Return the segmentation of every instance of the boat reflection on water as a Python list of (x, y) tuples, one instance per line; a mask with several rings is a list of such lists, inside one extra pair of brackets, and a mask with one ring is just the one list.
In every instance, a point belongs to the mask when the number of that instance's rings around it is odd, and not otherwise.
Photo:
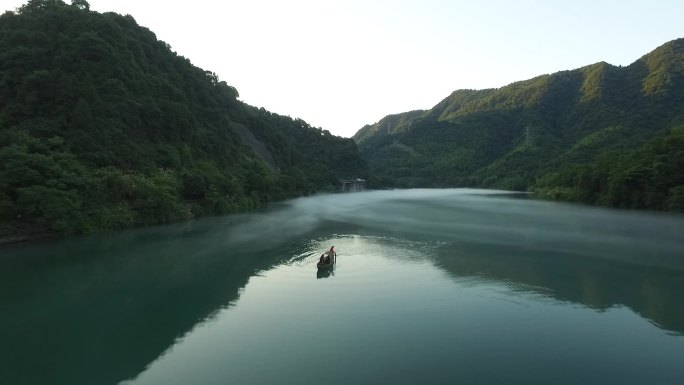
[(335, 275), (334, 274), (335, 267), (334, 266), (329, 268), (323, 269), (318, 269), (317, 271), (316, 278), (319, 279), (324, 278), (328, 278)]

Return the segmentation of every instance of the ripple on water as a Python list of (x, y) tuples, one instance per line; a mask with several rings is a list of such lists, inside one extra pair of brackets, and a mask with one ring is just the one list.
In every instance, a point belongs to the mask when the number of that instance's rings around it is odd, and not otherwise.
[[(292, 312), (317, 312), (324, 309), (331, 312), (348, 311), (363, 313), (390, 311), (400, 303), (399, 308), (405, 311), (429, 305), (433, 300), (427, 298), (411, 301), (405, 300), (405, 292), (414, 293), (424, 292), (423, 288), (434, 285), (434, 276), (446, 278), (445, 274), (435, 268), (431, 253), (442, 244), (410, 241), (393, 238), (350, 235), (336, 235), (331, 237), (299, 242), (292, 255), (285, 263), (263, 272), (250, 280), (248, 292), (252, 297), (261, 295), (272, 304), (269, 310), (277, 316), (283, 316)], [(316, 266), (322, 252), (333, 244), (337, 253), (337, 263), (332, 269), (319, 271)], [(309, 304), (303, 309), (302, 304)]]

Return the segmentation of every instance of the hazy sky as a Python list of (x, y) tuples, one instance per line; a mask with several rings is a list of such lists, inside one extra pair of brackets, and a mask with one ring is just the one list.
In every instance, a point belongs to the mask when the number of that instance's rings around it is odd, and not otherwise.
[[(237, 88), (241, 101), (302, 120), (341, 136), (351, 136), (364, 125), (376, 122), (386, 115), (417, 109), (429, 109), (456, 89), (468, 88), (477, 89), (497, 87), (543, 74), (576, 68), (601, 61), (617, 65), (628, 65), (665, 42), (684, 36), (684, 1), (680, 0), (380, 0), (206, 0), (180, 1), (123, 0), (88, 0), (93, 11), (129, 14), (197, 66), (217, 73), (220, 79)], [(13, 10), (27, 1), (21, 0), (0, 0), (0, 10)]]

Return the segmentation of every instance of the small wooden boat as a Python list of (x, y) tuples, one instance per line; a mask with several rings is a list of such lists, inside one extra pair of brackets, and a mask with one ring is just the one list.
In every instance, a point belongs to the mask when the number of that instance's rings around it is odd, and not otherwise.
[(331, 267), (335, 264), (336, 260), (336, 253), (334, 252), (326, 251), (323, 255), (326, 260), (329, 258), (329, 261), (323, 261), (324, 262), (319, 261), (317, 264), (318, 269), (326, 269)]

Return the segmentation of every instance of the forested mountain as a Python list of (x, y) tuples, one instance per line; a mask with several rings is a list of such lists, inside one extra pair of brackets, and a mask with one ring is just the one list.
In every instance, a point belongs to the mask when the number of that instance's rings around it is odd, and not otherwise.
[(684, 38), (665, 44), (626, 67), (617, 67), (603, 62), (570, 71), (564, 71), (514, 83), (498, 89), (456, 91), (429, 111), (415, 111), (386, 117), (377, 123), (363, 127), (354, 137), (380, 184), (402, 187), (434, 187), (475, 186), (534, 191), (541, 196), (621, 207), (674, 210), (684, 210)]
[(368, 177), (368, 166), (359, 156), (355, 141), (334, 136), (299, 119), (293, 119), (250, 106), (238, 101), (238, 92), (211, 72), (195, 67), (130, 16), (90, 11), (87, 1), (32, 0), (14, 12), (6, 12), (0, 18), (0, 238), (32, 231), (71, 233), (172, 221), (202, 215), (233, 212), (256, 207), (268, 201), (336, 188), (339, 178)]

